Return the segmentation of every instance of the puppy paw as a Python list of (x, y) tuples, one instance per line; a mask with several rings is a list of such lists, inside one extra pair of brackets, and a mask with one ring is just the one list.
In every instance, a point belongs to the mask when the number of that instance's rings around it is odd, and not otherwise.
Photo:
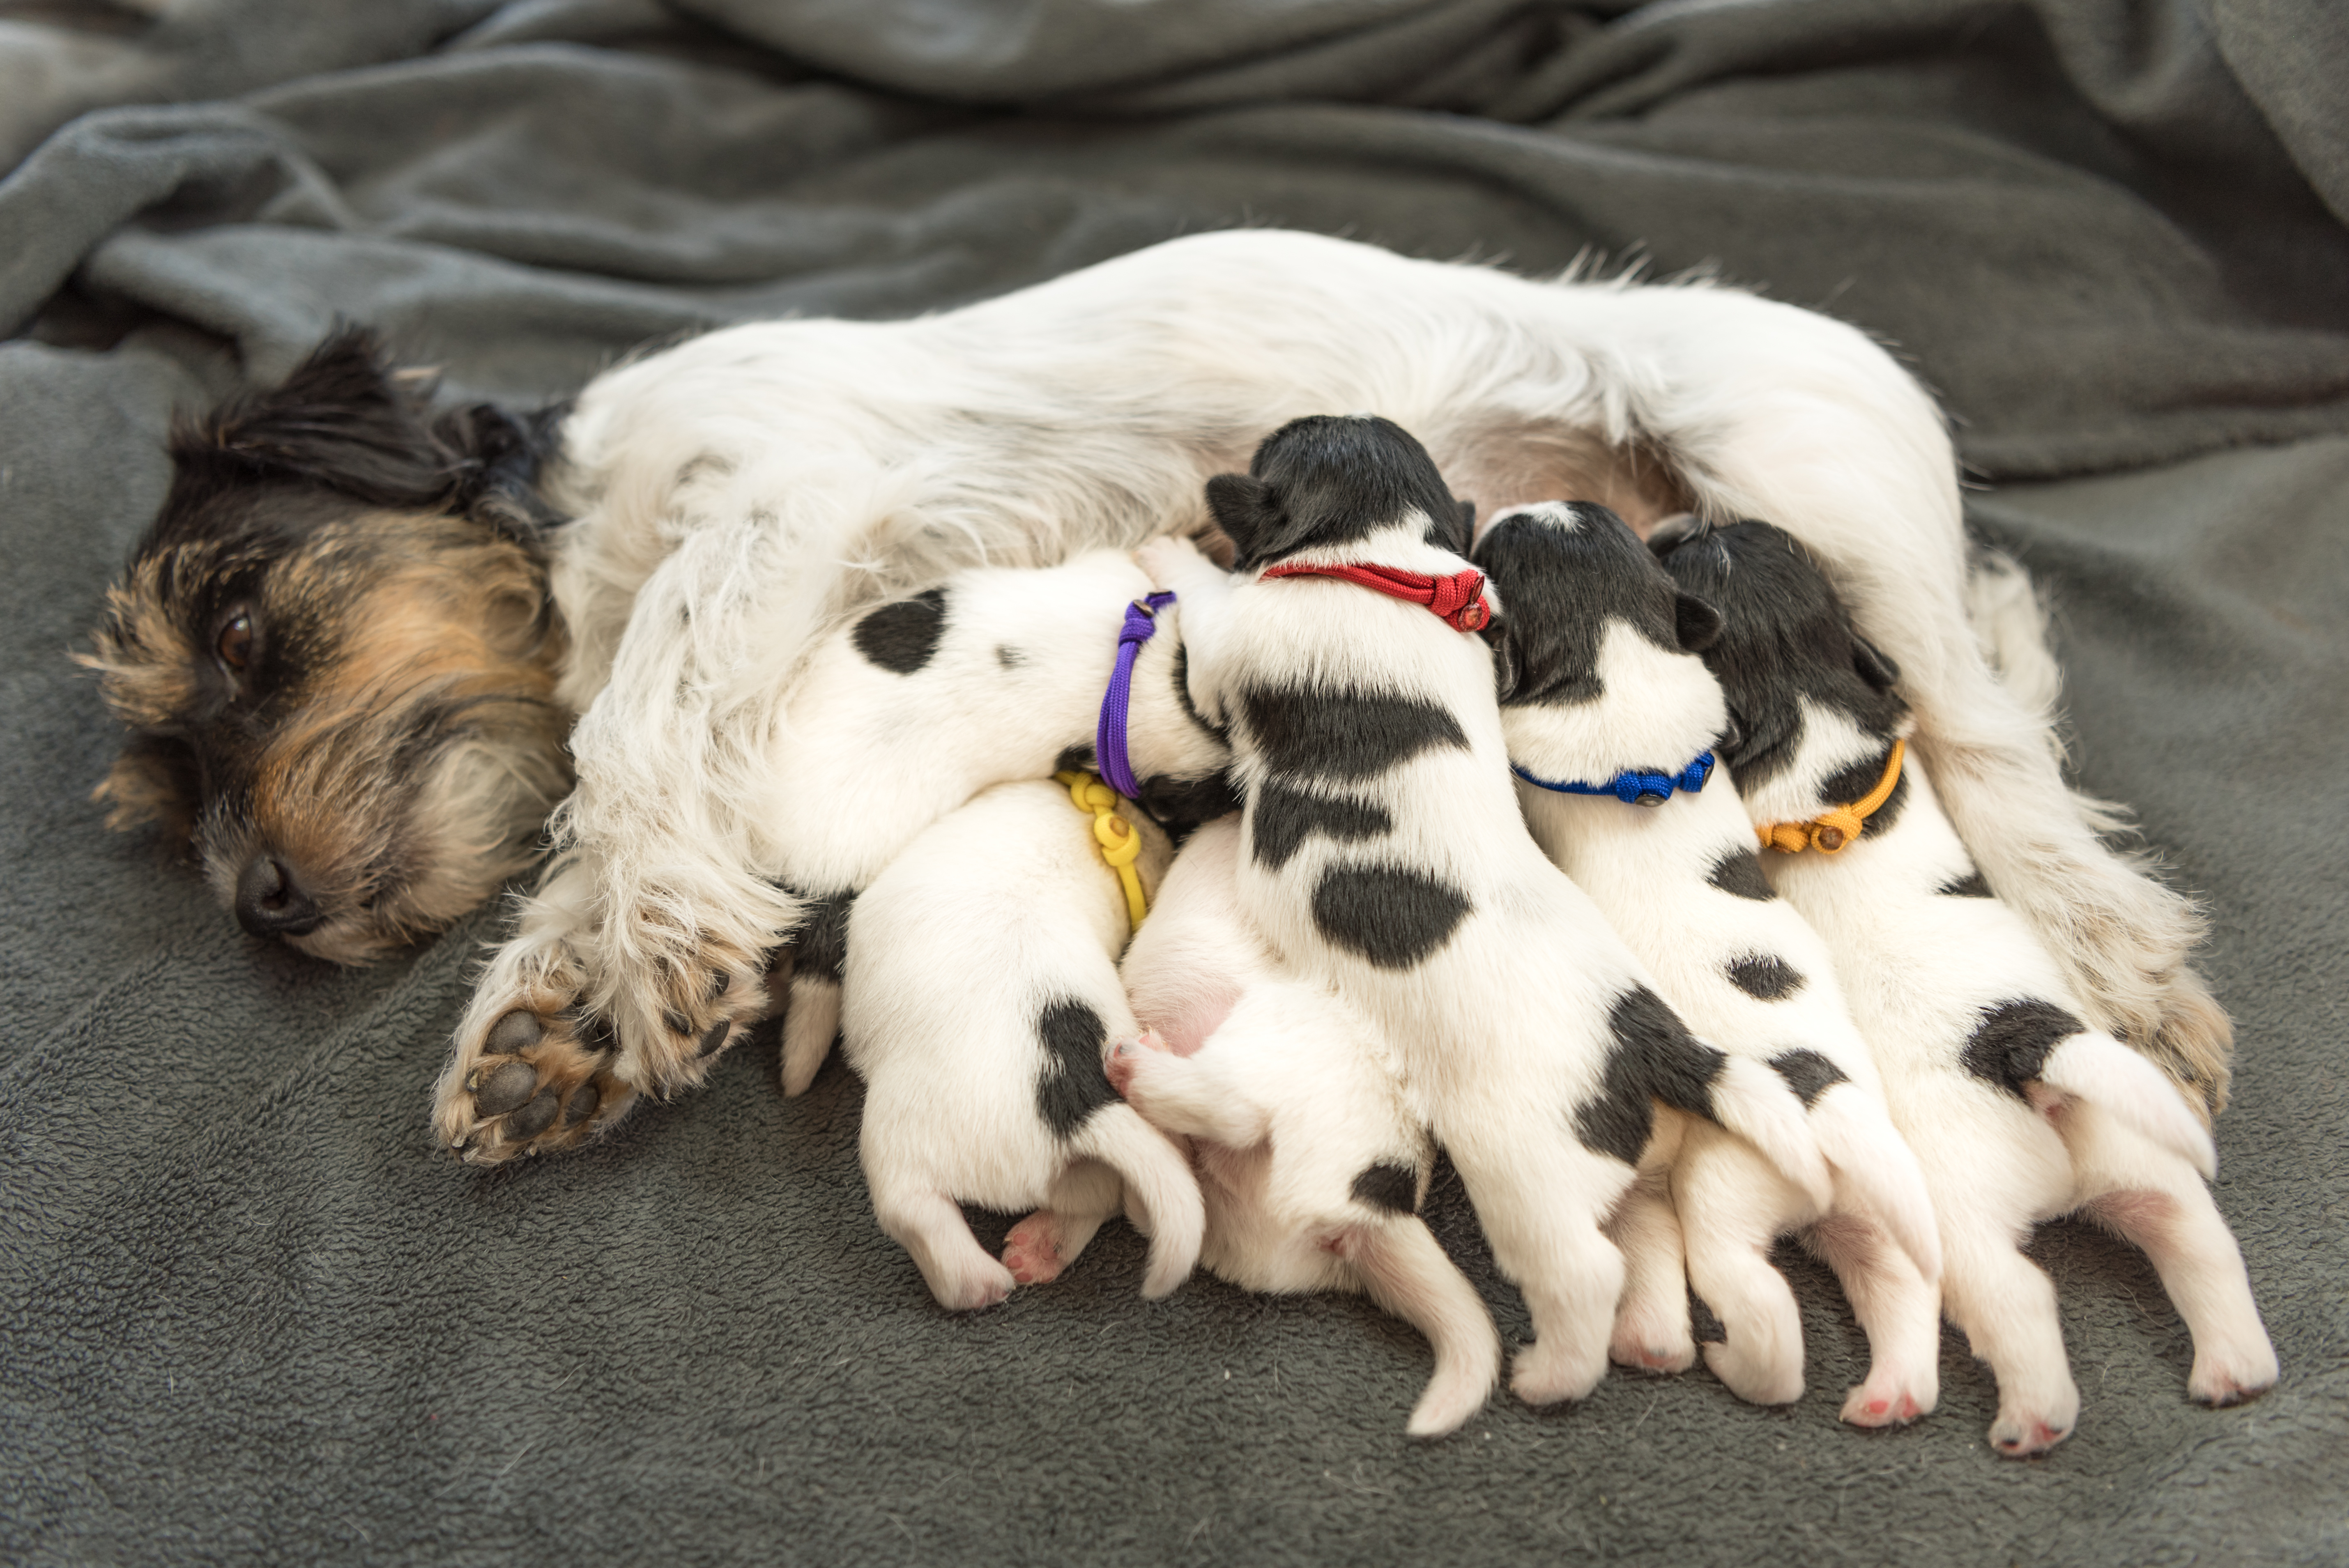
[(1695, 1363), (1696, 1345), (1683, 1325), (1676, 1339), (1670, 1330), (1644, 1324), (1619, 1323), (1609, 1346), (1609, 1358), (1617, 1364), (1630, 1368), (1662, 1374), (1677, 1374), (1687, 1370)]
[(2075, 1388), (2062, 1389), (2043, 1401), (2011, 1398), (2002, 1388), (1999, 1410), (1988, 1435), (1992, 1447), (2011, 1457), (2026, 1457), (2046, 1451), (2070, 1434), (2076, 1421), (2078, 1401)]
[(1063, 1254), (1061, 1219), (1048, 1209), (1032, 1213), (1014, 1225), (1007, 1236), (1000, 1262), (1019, 1285), (1045, 1284), (1057, 1279), (1068, 1262)]
[(1184, 536), (1168, 534), (1147, 542), (1134, 551), (1134, 561), (1152, 580), (1154, 587), (1162, 591), (1172, 587), (1185, 572), (1206, 563), (1206, 559), (1195, 544)]
[(568, 1008), (562, 996), (540, 992), (528, 1004), (504, 1011), (484, 1028), (460, 1038), (456, 1060), (444, 1077), (436, 1100), (435, 1122), (440, 1141), (471, 1165), (496, 1165), (522, 1155), (558, 1150), (582, 1144), (623, 1117), (635, 1093), (611, 1071), (616, 1054), (612, 1037), (600, 1020)]
[(2199, 1347), (2189, 1382), (2189, 1396), (2198, 1402), (2217, 1408), (2230, 1408), (2255, 1399), (2273, 1386), (2279, 1376), (2279, 1366), (2271, 1346), (2263, 1340), (2256, 1346), (2205, 1350)]
[(1872, 1369), (1868, 1380), (1849, 1389), (1839, 1412), (1841, 1421), (1864, 1429), (1882, 1429), (1905, 1425), (1932, 1411), (1938, 1400), (1938, 1375), (1918, 1377)]
[(1588, 1398), (1604, 1375), (1607, 1363), (1604, 1352), (1597, 1345), (1585, 1348), (1541, 1340), (1520, 1348), (1512, 1364), (1511, 1390), (1528, 1405), (1541, 1406)]
[(1790, 1364), (1764, 1360), (1742, 1352), (1732, 1344), (1708, 1343), (1700, 1347), (1709, 1369), (1740, 1398), (1753, 1404), (1770, 1406), (1792, 1404), (1800, 1398), (1805, 1388), (1799, 1355)]
[(1150, 1053), (1165, 1054), (1166, 1047), (1163, 1038), (1152, 1030), (1144, 1030), (1138, 1037), (1115, 1041), (1103, 1061), (1104, 1071), (1112, 1088), (1122, 1097), (1130, 1099), (1136, 1078), (1150, 1071)]

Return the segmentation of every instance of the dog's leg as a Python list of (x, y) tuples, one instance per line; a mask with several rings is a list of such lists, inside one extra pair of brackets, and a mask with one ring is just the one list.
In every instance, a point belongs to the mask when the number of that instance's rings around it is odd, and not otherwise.
[(1804, 1348), (1799, 1311), (1789, 1285), (1767, 1257), (1779, 1226), (1781, 1181), (1743, 1146), (1724, 1140), (1709, 1140), (1702, 1152), (1684, 1160), (1673, 1173), (1673, 1194), (1680, 1210), (1690, 1284), (1718, 1317), (1726, 1332), (1726, 1342), (1701, 1346), (1709, 1368), (1739, 1398), (1763, 1406), (1792, 1403), (1803, 1395)]
[(839, 1027), (843, 995), (837, 979), (793, 975), (782, 1025), (781, 1082), (785, 1096), (795, 1097), (808, 1088), (829, 1055)]
[(1668, 1194), (1670, 1169), (1643, 1170), (1607, 1225), (1607, 1233), (1624, 1255), (1627, 1273), (1623, 1295), (1616, 1313), (1610, 1346), (1610, 1357), (1619, 1365), (1659, 1372), (1682, 1372), (1692, 1365), (1696, 1353), (1690, 1317), (1682, 1224)]
[(2141, 1161), (2138, 1164), (2161, 1166), (2154, 1183), (2106, 1193), (2089, 1205), (2089, 1214), (2142, 1249), (2155, 1265), (2168, 1295), (2190, 1331), (2195, 1353), (2188, 1387), (2196, 1401), (2222, 1408), (2248, 1402), (2275, 1384), (2279, 1372), (2277, 1358), (2253, 1300), (2240, 1251), (2207, 1191), (2181, 1160)]
[(1145, 1031), (1138, 1038), (1115, 1042), (1103, 1067), (1112, 1085), (1146, 1119), (1164, 1132), (1203, 1139), (1237, 1150), (1250, 1148), (1265, 1140), (1269, 1131), (1269, 1111), (1217, 1068), (1212, 1047), (1186, 1058), (1171, 1053), (1154, 1031)]
[(1865, 1381), (1848, 1390), (1839, 1418), (1857, 1426), (1873, 1428), (1899, 1425), (1930, 1413), (1938, 1402), (1939, 1293), (1882, 1226), (1856, 1212), (1832, 1215), (1811, 1228), (1805, 1241), (1834, 1270), (1870, 1345), (1870, 1366)]
[(1936, 1193), (1944, 1244), (1943, 1307), (1950, 1319), (1966, 1333), (1971, 1353), (1991, 1367), (1999, 1390), (1998, 1413), (1988, 1436), (1994, 1449), (2012, 1457), (2043, 1452), (2067, 1436), (2077, 1419), (2078, 1396), (2064, 1353), (2054, 1282), (2018, 1251), (2013, 1234), (1992, 1219), (1945, 1202)]
[(1105, 1220), (1122, 1212), (1124, 1201), (1123, 1183), (1115, 1171), (1093, 1160), (1074, 1161), (1053, 1183), (1045, 1206), (1016, 1223), (1007, 1237), (1001, 1262), (1019, 1284), (1050, 1284), (1075, 1261)]
[(885, 1179), (876, 1182), (868, 1161), (867, 1176), (877, 1220), (883, 1231), (905, 1248), (939, 1304), (949, 1311), (971, 1311), (991, 1306), (1004, 1300), (1015, 1285), (1014, 1274), (980, 1248), (957, 1204), (936, 1191), (911, 1189)]
[(616, 1073), (616, 1044), (602, 1021), (578, 1008), (585, 980), (568, 937), (584, 921), (589, 880), (574, 862), (557, 861), (536, 897), (525, 902), (517, 934), (498, 950), (456, 1032), (454, 1052), (435, 1089), (434, 1125), (439, 1140), (472, 1164), (497, 1164), (513, 1157), (575, 1146), (616, 1123), (632, 1105), (636, 1090)]

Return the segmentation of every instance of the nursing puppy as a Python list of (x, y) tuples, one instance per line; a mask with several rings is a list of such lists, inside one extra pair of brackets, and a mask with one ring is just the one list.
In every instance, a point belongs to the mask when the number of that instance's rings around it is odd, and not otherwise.
[[(756, 864), (804, 904), (805, 917), (787, 943), (789, 1001), (784, 1018), (781, 1077), (786, 1094), (803, 1092), (828, 1054), (838, 1024), (842, 950), (850, 903), (917, 834), (992, 783), (1037, 779), (1090, 759), (1128, 607), (1151, 591), (1148, 580), (1125, 551), (1096, 550), (1049, 569), (979, 568), (957, 573), (937, 588), (867, 611), (819, 644), (787, 681), (788, 696), (762, 759), (766, 806), (754, 817)], [(630, 1098), (588, 1029), (532, 1029), (533, 1014), (521, 1009), (477, 1031), (468, 1024), (440, 1084), (436, 1113), (442, 1136), (474, 1163), (496, 1163), (532, 1149), (557, 1102), (592, 1091), (605, 1118), (619, 1115)], [(1125, 720), (1126, 748), (1144, 807), (1178, 829), (1231, 809), (1225, 743), (1187, 711), (1177, 676), (1182, 665), (1177, 605), (1160, 606), (1134, 660)], [(764, 998), (750, 994), (703, 1034), (701, 1072)]]
[(1206, 825), (1185, 843), (1121, 968), (1135, 1014), (1153, 1027), (1112, 1050), (1109, 1080), (1154, 1126), (1191, 1139), (1207, 1219), (1200, 1261), (1215, 1274), (1246, 1288), (1268, 1292), (1362, 1291), (1431, 1340), (1438, 1367), (1407, 1423), (1413, 1437), (1449, 1433), (1483, 1406), (1498, 1376), (1499, 1342), (1483, 1302), (1418, 1216), (1433, 1164), (1433, 1143), (1406, 1107), (1375, 1026), (1324, 986), (1306, 984), (1283, 971), (1242, 914), (1237, 882), (1242, 832), (1236, 816)]
[(1942, 1243), (1944, 1310), (1995, 1373), (2001, 1403), (1990, 1439), (2007, 1454), (2041, 1452), (2071, 1431), (2079, 1400), (2064, 1356), (2053, 1283), (2017, 1250), (2036, 1222), (2081, 1212), (2146, 1250), (2195, 1340), (2189, 1394), (2214, 1406), (2240, 1403), (2271, 1386), (2278, 1373), (2236, 1243), (2201, 1181), (2216, 1161), (2209, 1138), (2182, 1095), (2146, 1059), (2082, 1023), (2083, 1006), (2030, 928), (1994, 894), (1940, 810), (1926, 765), (1895, 750), (1911, 728), (1893, 666), (1852, 627), (1816, 563), (1782, 531), (1753, 521), (1713, 531), (1688, 524), (1659, 537), (1678, 585), (1721, 608), (1726, 628), (1704, 657), (1722, 682), (1741, 737), (1723, 751), (1757, 833), (1769, 882), (1816, 928), (1835, 954), (1855, 1016), (1874, 1047), (1893, 1117), (1917, 1154), (1932, 1196)]
[(1796, 1232), (1836, 1269), (1872, 1345), (1871, 1372), (1844, 1402), (1843, 1418), (1866, 1427), (1897, 1423), (1930, 1411), (1937, 1398), (1939, 1241), (1919, 1164), (1889, 1120), (1873, 1059), (1846, 1006), (1825, 941), (1762, 880), (1748, 818), (1713, 748), (1735, 738), (1721, 688), (1698, 655), (1722, 634), (1720, 614), (1676, 585), (1621, 520), (1604, 507), (1552, 502), (1495, 518), (1474, 552), (1509, 609), (1488, 635), (1498, 662), (1503, 727), (1533, 838), (1606, 913), (1680, 1016), (1714, 1046), (1775, 1068), (1800, 1096), (1834, 1177), (1833, 1202), (1823, 1209), (1739, 1139), (1692, 1120), (1670, 1165), (1671, 1199), (1647, 1179), (1637, 1184), (1612, 1228), (1631, 1274), (1617, 1320), (1616, 1359), (1675, 1371), (1692, 1358), (1686, 1286), (1690, 1281), (1725, 1326), (1727, 1342), (1704, 1346), (1707, 1365), (1739, 1396), (1760, 1403), (1791, 1403), (1803, 1390), (1803, 1348), (1797, 1304), (1767, 1254), (1777, 1235)]
[[(1162, 1297), (1186, 1279), (1197, 1257), (1205, 1217), (1185, 1154), (1116, 1096), (1102, 1066), (1110, 1041), (1138, 1033), (1115, 967), (1130, 930), (1125, 892), (1097, 850), (1092, 813), (1075, 808), (1068, 787), (1036, 780), (996, 786), (916, 837), (857, 902), (848, 921), (841, 1020), (843, 1059), (866, 1083), (859, 1151), (878, 1222), (911, 1255), (939, 1304), (953, 1311), (998, 1304), (1017, 1284), (1049, 1281), (1075, 1258), (1103, 1220), (1126, 1207), (1152, 1240), (1143, 1295)], [(1037, 1209), (1011, 1231), (1001, 1263), (978, 1247), (957, 1203), (1012, 1212)], [(1136, 868), (1145, 892), (1155, 889), (1172, 854), (1164, 835), (1130, 810), (1125, 820), (1143, 839)]]
[[(1228, 726), (1245, 810), (1238, 886), (1245, 914), (1306, 981), (1332, 985), (1391, 1041), (1409, 1101), (1459, 1168), (1502, 1269), (1526, 1294), (1537, 1340), (1516, 1357), (1512, 1387), (1535, 1404), (1585, 1396), (1603, 1375), (1623, 1261), (1599, 1228), (1628, 1185), (1654, 1126), (1651, 1100), (1728, 1121), (1822, 1195), (1828, 1181), (1797, 1101), (1775, 1074), (1694, 1040), (1597, 911), (1527, 838), (1509, 779), (1488, 647), (1469, 634), (1494, 612), (1464, 560), (1468, 521), (1418, 441), (1383, 418), (1321, 417), (1290, 422), (1258, 448), (1249, 473), (1211, 480), (1208, 502), (1239, 554), (1233, 577), (1172, 541), (1145, 548), (1143, 564), (1184, 599), (1191, 696), (1208, 719)], [(1416, 593), (1413, 603), (1359, 585), (1364, 577)]]

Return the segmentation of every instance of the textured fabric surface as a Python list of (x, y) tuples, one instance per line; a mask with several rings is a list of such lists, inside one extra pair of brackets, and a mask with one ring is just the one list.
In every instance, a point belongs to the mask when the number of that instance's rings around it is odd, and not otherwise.
[[(2344, 908), (2349, 879), (2349, 252), (2344, 13), (2307, 0), (1674, 0), (1640, 8), (1488, 0), (923, 0), (764, 6), (750, 0), (183, 1), (157, 10), (44, 5), (0, 26), (0, 1561), (357, 1561), (2242, 1563), (2349, 1557)], [(871, 1219), (854, 1159), (859, 1089), (835, 1062), (803, 1100), (781, 1099), (770, 1053), (735, 1049), (708, 1088), (577, 1155), (481, 1176), (435, 1153), (423, 1110), (492, 913), (394, 965), (340, 972), (255, 944), (145, 834), (109, 835), (88, 799), (118, 736), (67, 655), (162, 491), (170, 412), (282, 371), (337, 316), (379, 323), (455, 397), (554, 397), (645, 340), (784, 311), (891, 316), (982, 297), (1179, 232), (1243, 222), (1294, 225), (1545, 273), (1583, 257), (1701, 267), (1860, 324), (1907, 356), (1957, 419), (1978, 531), (2023, 556), (2052, 591), (2081, 780), (2138, 809), (2148, 842), (2213, 912), (2207, 970), (2240, 1031), (2219, 1188), (2284, 1367), (2275, 1391), (2235, 1412), (2187, 1403), (2188, 1337), (2143, 1257), (2085, 1224), (2046, 1227), (2032, 1252), (2058, 1279), (2084, 1409), (2077, 1433), (2044, 1461), (2004, 1461), (1985, 1446), (1993, 1387), (1950, 1335), (1940, 1412), (1906, 1432), (1858, 1435), (1833, 1419), (1866, 1349), (1826, 1272), (1782, 1248), (1806, 1308), (1811, 1391), (1787, 1410), (1743, 1407), (1709, 1376), (1612, 1377), (1580, 1408), (1533, 1413), (1504, 1398), (1450, 1440), (1412, 1447), (1401, 1429), (1429, 1363), (1417, 1336), (1352, 1298), (1255, 1298), (1203, 1278), (1163, 1304), (1139, 1302), (1140, 1242), (1112, 1224), (1068, 1278), (976, 1317), (947, 1317)], [(1516, 1340), (1526, 1326), (1448, 1177), (1433, 1216)]]

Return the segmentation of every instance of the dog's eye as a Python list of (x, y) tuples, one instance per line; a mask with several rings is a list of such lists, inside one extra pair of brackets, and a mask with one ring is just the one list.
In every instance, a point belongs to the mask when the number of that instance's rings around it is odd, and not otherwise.
[(222, 628), (216, 644), (216, 652), (222, 664), (233, 672), (244, 672), (252, 655), (254, 644), (254, 632), (250, 613), (239, 612)]

